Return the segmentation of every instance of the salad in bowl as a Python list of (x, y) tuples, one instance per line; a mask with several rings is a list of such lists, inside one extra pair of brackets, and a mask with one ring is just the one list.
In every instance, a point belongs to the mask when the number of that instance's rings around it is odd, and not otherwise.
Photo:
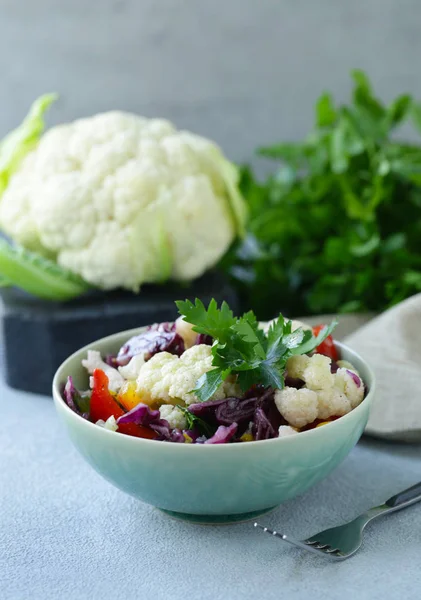
[(194, 303), (188, 300), (176, 302), (180, 315), (176, 322), (154, 324), (125, 340), (117, 352), (104, 354), (95, 349), (88, 349), (80, 361), (86, 372), (86, 389), (77, 388), (70, 373), (62, 391), (62, 398), (69, 407), (82, 418), (116, 434), (175, 444), (194, 445), (229, 445), (295, 436), (330, 423), (351, 412), (363, 402), (367, 392), (367, 386), (355, 365), (342, 357), (331, 336), (336, 323), (312, 328), (300, 322), (288, 320), (281, 315), (269, 323), (259, 323), (252, 311), (236, 318), (225, 302), (219, 308), (213, 299), (207, 308), (197, 298)]

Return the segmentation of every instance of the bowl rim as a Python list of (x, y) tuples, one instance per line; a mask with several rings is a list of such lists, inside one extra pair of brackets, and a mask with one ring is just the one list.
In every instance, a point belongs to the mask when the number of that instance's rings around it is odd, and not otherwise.
[[(59, 382), (68, 363), (72, 362), (76, 357), (91, 349), (94, 344), (110, 342), (119, 337), (125, 336), (130, 337), (146, 329), (147, 325), (128, 330), (122, 331), (93, 341), (74, 352), (58, 367), (53, 378), (52, 387), (52, 395), (56, 404), (60, 404), (60, 408), (81, 426), (96, 431), (96, 435), (110, 435), (125, 439), (129, 443), (141, 445), (146, 444), (156, 448), (157, 440), (131, 436), (111, 431), (101, 427), (77, 414), (66, 403), (59, 388)], [(339, 427), (346, 422), (356, 418), (365, 411), (366, 407), (371, 404), (376, 388), (376, 377), (371, 367), (361, 355), (344, 343), (334, 340), (335, 347), (340, 351), (344, 349), (364, 365), (370, 379), (368, 393), (360, 404), (345, 415), (327, 424), (332, 427)], [(209, 448), (233, 448), (248, 447), (258, 444), (260, 448), (262, 444), (291, 443), (298, 438), (294, 435), (262, 440), (255, 440), (241, 444), (187, 444), (167, 443), (175, 452), (186, 451), (181, 449), (187, 446)], [(309, 440), (310, 435), (317, 436), (323, 435), (326, 426), (315, 428), (299, 433), (300, 437), (305, 434)], [(188, 452), (192, 452), (191, 448)]]

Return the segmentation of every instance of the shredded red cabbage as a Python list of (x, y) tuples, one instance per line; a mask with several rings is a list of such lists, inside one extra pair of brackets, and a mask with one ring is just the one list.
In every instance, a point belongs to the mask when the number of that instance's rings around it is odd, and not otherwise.
[(205, 441), (204, 440), (204, 444), (221, 444), (229, 442), (233, 438), (237, 431), (237, 423), (233, 423), (227, 427), (223, 425), (219, 426), (217, 430), (213, 436)]
[(184, 342), (181, 336), (175, 330), (175, 326), (168, 323), (162, 323), (151, 326), (144, 332), (129, 339), (120, 349), (115, 360), (116, 366), (122, 366), (127, 365), (131, 358), (139, 354), (145, 354), (145, 360), (147, 360), (157, 353), (165, 351), (175, 355), (180, 356), (184, 351)]
[(117, 424), (132, 423), (150, 428), (159, 434), (158, 440), (176, 442), (186, 442), (183, 433), (178, 429), (171, 430), (169, 424), (166, 420), (161, 418), (159, 410), (153, 410), (145, 404), (140, 403), (131, 410), (117, 419)]
[(254, 440), (260, 440), (273, 438), (278, 436), (278, 429), (274, 428), (265, 412), (261, 407), (257, 407), (255, 413), (254, 412), (253, 429), (252, 429), (254, 436)]
[(140, 403), (128, 412), (118, 418), (117, 423), (133, 423), (145, 426), (149, 426), (151, 423), (155, 422), (160, 419), (160, 414), (158, 410), (154, 410), (150, 409), (145, 403)]
[(354, 382), (358, 388), (361, 386), (361, 379), (353, 372), (349, 370), (347, 370), (347, 372), (352, 378)]
[(338, 371), (339, 367), (339, 366), (336, 362), (332, 360), (330, 368), (332, 374), (334, 374)]
[(254, 439), (266, 439), (278, 436), (279, 426), (286, 423), (279, 412), (274, 402), (274, 390), (266, 389), (261, 386), (253, 386), (242, 398), (230, 397), (225, 399), (202, 402), (191, 405), (188, 410), (196, 416), (203, 418), (206, 422), (223, 426), (229, 426), (235, 423), (237, 436), (241, 436), (246, 430), (251, 422), (253, 423), (252, 431)]
[(120, 365), (117, 363), (117, 359), (116, 356), (111, 354), (107, 354), (104, 359), (104, 362), (110, 366), (114, 368), (116, 368)]
[(204, 444), (207, 440), (206, 436), (202, 435), (203, 436), (198, 437), (195, 441), (196, 444)]
[(200, 431), (196, 428), (194, 429), (184, 430), (183, 433), (190, 437), (192, 441), (192, 443), (195, 443), (199, 437), (202, 437)]
[(186, 440), (183, 433), (180, 429), (174, 429), (170, 432), (169, 436), (162, 434), (163, 435), (157, 438), (157, 439), (162, 441), (166, 441), (178, 443), (184, 443), (187, 441)]
[(89, 417), (90, 391), (86, 392), (81, 392), (75, 387), (72, 376), (68, 376), (63, 392), (63, 397), (66, 403), (73, 411), (81, 416), (86, 419), (90, 418)]
[(213, 338), (211, 336), (204, 334), (198, 334), (196, 340), (196, 345), (198, 345), (203, 344), (212, 346), (213, 342)]

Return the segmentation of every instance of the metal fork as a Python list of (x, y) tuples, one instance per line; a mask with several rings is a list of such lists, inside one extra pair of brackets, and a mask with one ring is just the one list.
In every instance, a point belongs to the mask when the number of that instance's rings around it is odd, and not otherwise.
[(407, 507), (421, 500), (421, 481), (413, 486), (391, 497), (382, 505), (372, 508), (352, 521), (343, 525), (322, 531), (308, 539), (300, 541), (295, 540), (286, 535), (270, 529), (256, 522), (254, 526), (297, 547), (334, 560), (343, 560), (355, 554), (362, 544), (362, 534), (367, 524), (371, 521), (376, 518)]

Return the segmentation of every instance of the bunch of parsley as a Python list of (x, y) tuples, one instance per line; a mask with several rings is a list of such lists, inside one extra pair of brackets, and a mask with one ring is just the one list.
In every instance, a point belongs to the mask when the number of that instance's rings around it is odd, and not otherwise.
[(268, 318), (281, 310), (290, 316), (326, 312), (380, 311), (421, 290), (421, 145), (401, 142), (395, 138), (396, 128), (409, 120), (421, 131), (421, 108), (409, 95), (400, 95), (386, 107), (374, 94), (367, 76), (362, 71), (352, 71), (354, 85), (351, 102), (344, 106), (336, 106), (330, 94), (324, 93), (316, 103), (314, 129), (303, 142), (286, 143), (259, 150), (259, 154), (279, 162), (279, 168), (267, 181), (260, 183), (248, 167), (242, 170), (242, 189), (250, 210), (249, 234), (244, 243), (226, 258), (225, 267), (239, 287), (245, 307), (253, 307), (260, 319)]
[(256, 384), (279, 389), (284, 388), (284, 376), (287, 359), (294, 355), (310, 353), (334, 330), (336, 322), (323, 328), (317, 336), (313, 336), (311, 331), (300, 328), (292, 332), (291, 321), (285, 320), (282, 315), (272, 322), (267, 332), (260, 328), (254, 313), (251, 311), (238, 318), (234, 316), (227, 303), (223, 302), (220, 309), (213, 298), (207, 309), (200, 300), (196, 299), (194, 304), (188, 300), (175, 302), (180, 314), (187, 322), (192, 324), (195, 332), (210, 336), (215, 340), (212, 346), (213, 363), (214, 368), (201, 377), (194, 392), (202, 402), (212, 397), (225, 379), (231, 375), (237, 376), (237, 381), (244, 392)]

